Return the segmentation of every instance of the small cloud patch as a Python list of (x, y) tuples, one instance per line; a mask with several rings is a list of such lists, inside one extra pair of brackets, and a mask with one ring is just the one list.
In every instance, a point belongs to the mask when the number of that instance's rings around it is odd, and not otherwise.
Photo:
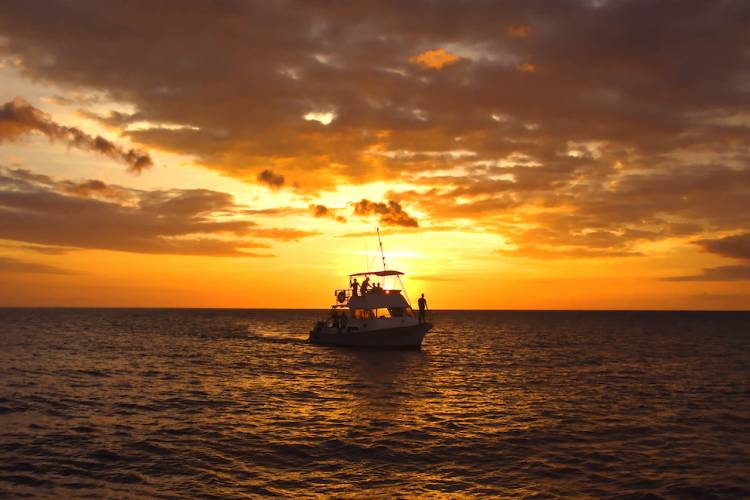
[(391, 200), (386, 203), (380, 202), (374, 202), (367, 199), (362, 199), (361, 201), (354, 204), (354, 214), (359, 216), (380, 215), (379, 219), (381, 224), (389, 226), (418, 227), (418, 223), (416, 219), (405, 212), (398, 202)]
[(336, 114), (333, 112), (309, 112), (302, 117), (308, 121), (316, 121), (324, 125), (328, 125), (336, 118)]
[(536, 67), (534, 64), (528, 63), (524, 63), (516, 66), (516, 68), (519, 72), (528, 73), (533, 73), (536, 71)]
[(259, 183), (264, 184), (270, 188), (275, 190), (280, 188), (285, 184), (285, 179), (283, 175), (277, 174), (270, 170), (266, 169), (258, 174), (256, 178)]
[(319, 218), (331, 218), (341, 223), (345, 223), (348, 221), (344, 217), (336, 214), (333, 209), (328, 208), (324, 205), (318, 204), (311, 204), (309, 208), (314, 217)]
[(531, 27), (527, 25), (508, 25), (505, 30), (505, 34), (510, 38), (526, 38), (530, 35), (531, 31)]
[(440, 69), (448, 65), (456, 63), (460, 60), (459, 56), (452, 54), (441, 48), (433, 50), (429, 50), (415, 56), (409, 58), (409, 62), (419, 65), (429, 69)]

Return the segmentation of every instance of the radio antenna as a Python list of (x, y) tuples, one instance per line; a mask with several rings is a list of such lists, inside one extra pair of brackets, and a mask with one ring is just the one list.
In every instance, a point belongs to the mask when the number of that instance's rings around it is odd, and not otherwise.
[(380, 248), (382, 261), (383, 265), (383, 269), (385, 272), (386, 268), (386, 261), (384, 255), (383, 247), (380, 235), (379, 228), (380, 227), (376, 227), (377, 235)]
[(368, 248), (367, 243), (367, 238), (365, 235), (364, 239), (365, 247), (366, 269), (368, 273), (369, 271), (369, 267), (370, 265)]

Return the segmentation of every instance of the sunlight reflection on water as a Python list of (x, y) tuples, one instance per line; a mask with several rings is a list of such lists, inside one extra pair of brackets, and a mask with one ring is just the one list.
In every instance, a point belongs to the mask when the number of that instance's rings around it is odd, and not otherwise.
[(306, 343), (307, 331), (321, 313), (311, 311), (101, 310), (2, 310), (0, 314), (0, 491), (12, 495), (167, 495), (189, 496), (262, 494), (473, 495), (606, 495), (650, 493), (673, 496), (747, 496), (750, 456), (750, 315), (696, 313), (438, 312), (436, 329), (428, 335), (422, 351), (378, 352), (315, 347)]

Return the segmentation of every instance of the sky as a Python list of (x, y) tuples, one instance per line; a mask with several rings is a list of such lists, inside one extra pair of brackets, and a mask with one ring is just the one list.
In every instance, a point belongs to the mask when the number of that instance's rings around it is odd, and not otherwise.
[(405, 272), (408, 295), (424, 293), (433, 309), (750, 309), (750, 4), (744, 1), (373, 1), (339, 2), (275, 1), (94, 1), (36, 2), (6, 0), (0, 10), (0, 306), (236, 307), (328, 307), (348, 274), (382, 268), (375, 229), (380, 227), (388, 266)]

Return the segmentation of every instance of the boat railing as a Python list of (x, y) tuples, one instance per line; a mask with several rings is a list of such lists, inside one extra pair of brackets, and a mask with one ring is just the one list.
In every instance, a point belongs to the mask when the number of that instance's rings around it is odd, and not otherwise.
[[(375, 294), (396, 295), (401, 294), (402, 290), (397, 288), (389, 289), (378, 289), (370, 288), (364, 295), (360, 291), (356, 296), (363, 296)], [(345, 303), (353, 296), (353, 292), (351, 288), (346, 288), (344, 289), (336, 289), (334, 292), (334, 296), (339, 303)]]

